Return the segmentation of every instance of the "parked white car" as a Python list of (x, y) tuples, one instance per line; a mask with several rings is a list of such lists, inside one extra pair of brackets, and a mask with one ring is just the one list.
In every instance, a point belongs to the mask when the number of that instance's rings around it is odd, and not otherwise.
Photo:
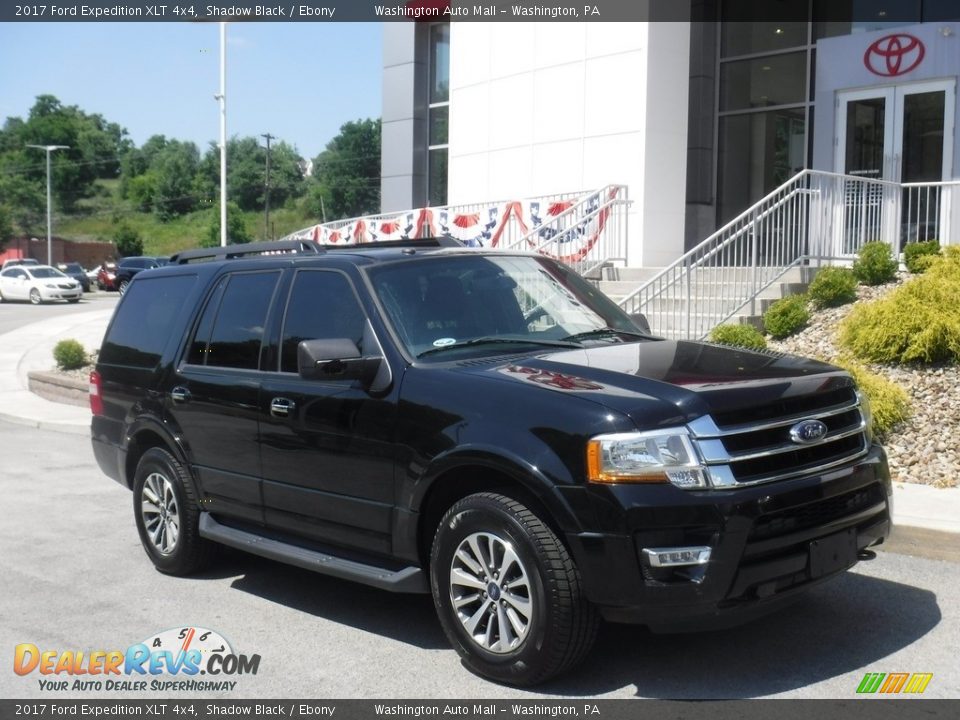
[(20, 265), (6, 268), (0, 274), (0, 300), (28, 300), (35, 305), (46, 301), (62, 299), (72, 303), (78, 302), (83, 294), (80, 283), (51, 266), (41, 265)]

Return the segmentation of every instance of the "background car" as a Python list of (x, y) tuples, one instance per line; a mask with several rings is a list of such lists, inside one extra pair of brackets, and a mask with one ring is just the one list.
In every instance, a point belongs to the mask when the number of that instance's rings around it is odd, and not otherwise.
[(28, 300), (33, 304), (39, 304), (46, 301), (61, 299), (74, 303), (79, 301), (83, 292), (80, 283), (51, 266), (40, 265), (11, 266), (0, 272), (0, 300)]
[(10, 267), (16, 266), (29, 265), (35, 266), (40, 264), (38, 260), (31, 258), (20, 258), (16, 259), (8, 259), (3, 262), (2, 269), (5, 270)]
[(122, 258), (117, 267), (114, 283), (118, 291), (123, 294), (133, 277), (140, 272), (147, 269), (157, 268), (167, 263), (168, 258), (161, 258), (141, 256)]
[(116, 269), (117, 269), (116, 263), (110, 262), (105, 262), (100, 267), (96, 279), (99, 290), (115, 290)]
[(76, 262), (58, 264), (58, 269), (66, 275), (74, 279), (79, 283), (85, 293), (90, 292), (91, 284), (86, 272), (80, 264)]

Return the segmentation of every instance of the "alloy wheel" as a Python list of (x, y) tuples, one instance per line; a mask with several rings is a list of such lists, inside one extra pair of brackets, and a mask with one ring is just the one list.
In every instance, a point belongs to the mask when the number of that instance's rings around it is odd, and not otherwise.
[(460, 543), (451, 562), (449, 588), (452, 605), (465, 630), (475, 643), (488, 652), (503, 654), (517, 649), (527, 636), (534, 615), (529, 574), (510, 542), (490, 532), (472, 533)]
[(177, 501), (172, 484), (166, 477), (159, 473), (151, 473), (144, 481), (141, 502), (141, 512), (146, 533), (155, 549), (163, 555), (169, 555), (175, 550), (180, 530), (180, 519)]

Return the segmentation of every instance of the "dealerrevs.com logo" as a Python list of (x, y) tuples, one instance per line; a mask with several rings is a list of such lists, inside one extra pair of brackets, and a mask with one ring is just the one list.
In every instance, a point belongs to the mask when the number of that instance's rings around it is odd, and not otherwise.
[(233, 691), (239, 682), (232, 677), (257, 674), (261, 659), (259, 654), (248, 655), (236, 653), (223, 636), (212, 630), (192, 626), (167, 630), (153, 635), (122, 650), (69, 650), (41, 649), (33, 643), (22, 643), (15, 646), (13, 668), (15, 673), (23, 677), (38, 675), (39, 689), (45, 691)]

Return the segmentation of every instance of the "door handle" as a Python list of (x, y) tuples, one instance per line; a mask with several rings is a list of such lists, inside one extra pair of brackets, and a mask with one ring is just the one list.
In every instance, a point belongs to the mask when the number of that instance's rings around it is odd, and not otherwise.
[(270, 410), (271, 414), (275, 417), (289, 417), (290, 413), (294, 410), (296, 406), (295, 402), (289, 399), (281, 397), (271, 399)]
[(176, 404), (181, 404), (189, 402), (191, 395), (189, 390), (185, 387), (181, 386), (177, 386), (171, 390), (170, 395), (171, 400)]

